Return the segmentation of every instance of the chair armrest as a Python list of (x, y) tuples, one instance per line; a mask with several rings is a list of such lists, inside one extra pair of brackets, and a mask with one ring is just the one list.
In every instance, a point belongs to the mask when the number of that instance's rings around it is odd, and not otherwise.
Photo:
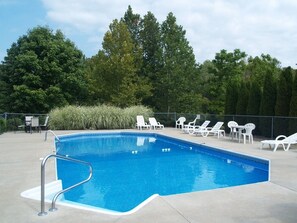
[(278, 140), (282, 138), (284, 139), (287, 138), (285, 135), (281, 135), (277, 136), (275, 140)]

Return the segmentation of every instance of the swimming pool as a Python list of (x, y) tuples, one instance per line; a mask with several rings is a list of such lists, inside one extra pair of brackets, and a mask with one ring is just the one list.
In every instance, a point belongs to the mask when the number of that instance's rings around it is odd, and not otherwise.
[[(115, 132), (117, 133), (98, 133), (76, 134), (60, 136), (60, 141), (56, 141), (56, 153), (92, 163), (93, 169), (93, 178), (87, 183), (64, 194), (65, 201), (73, 202), (121, 213), (129, 212), (143, 202), (156, 194), (163, 196), (168, 195), (213, 189), (261, 182), (269, 180), (269, 161), (224, 151), (166, 136), (152, 133)], [(62, 180), (64, 188), (74, 184), (86, 178), (88, 174), (87, 167), (57, 159), (57, 177)]]

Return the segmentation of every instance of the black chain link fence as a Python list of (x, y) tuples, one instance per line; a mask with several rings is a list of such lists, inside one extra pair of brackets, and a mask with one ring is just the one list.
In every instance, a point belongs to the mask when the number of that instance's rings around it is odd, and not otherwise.
[[(186, 123), (194, 120), (197, 116), (199, 117), (197, 125), (202, 124), (206, 120), (211, 121), (209, 126), (213, 126), (216, 122), (221, 121), (225, 122), (224, 127), (227, 134), (230, 131), (226, 124), (230, 121), (236, 121), (239, 125), (243, 125), (247, 123), (253, 123), (257, 126), (253, 133), (256, 137), (263, 138), (274, 138), (279, 135), (285, 135), (287, 136), (297, 132), (297, 117), (268, 116), (235, 115), (227, 115), (205, 114), (175, 113), (177, 112), (167, 113), (157, 112), (153, 115), (160, 123), (165, 125), (165, 127), (175, 127), (176, 120), (180, 117), (186, 117)], [(13, 113), (5, 113), (0, 115), (0, 134), (6, 131), (14, 131), (23, 130), (25, 120), (25, 116), (35, 116), (39, 117), (40, 123), (43, 123), (47, 115), (47, 114), (14, 113)]]

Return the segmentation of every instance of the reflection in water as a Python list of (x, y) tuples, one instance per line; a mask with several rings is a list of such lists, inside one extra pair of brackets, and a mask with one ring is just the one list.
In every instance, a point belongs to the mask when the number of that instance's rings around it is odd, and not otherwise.
[[(165, 137), (159, 136), (155, 137), (142, 135), (138, 137), (133, 134), (116, 135), (94, 136), (68, 140), (59, 144), (59, 153), (87, 161), (92, 163), (94, 170), (93, 177), (91, 181), (65, 194), (65, 198), (72, 201), (77, 201), (82, 203), (113, 210), (123, 212), (130, 210), (149, 197), (154, 194), (166, 195), (197, 191), (264, 181), (268, 179), (267, 171), (237, 161), (232, 158), (226, 158), (195, 145), (189, 145), (183, 141), (171, 140)], [(66, 187), (75, 183), (85, 178), (88, 174), (87, 170), (78, 165), (58, 160), (58, 175), (59, 179), (63, 179), (63, 186)]]

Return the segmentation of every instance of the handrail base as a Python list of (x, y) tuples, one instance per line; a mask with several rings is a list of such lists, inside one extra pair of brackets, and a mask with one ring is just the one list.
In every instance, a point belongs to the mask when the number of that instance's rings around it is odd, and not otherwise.
[(53, 207), (49, 209), (50, 212), (54, 212), (58, 210), (59, 209), (55, 207), (54, 209)]
[(43, 216), (47, 215), (47, 212), (40, 212), (39, 211), (38, 216)]

